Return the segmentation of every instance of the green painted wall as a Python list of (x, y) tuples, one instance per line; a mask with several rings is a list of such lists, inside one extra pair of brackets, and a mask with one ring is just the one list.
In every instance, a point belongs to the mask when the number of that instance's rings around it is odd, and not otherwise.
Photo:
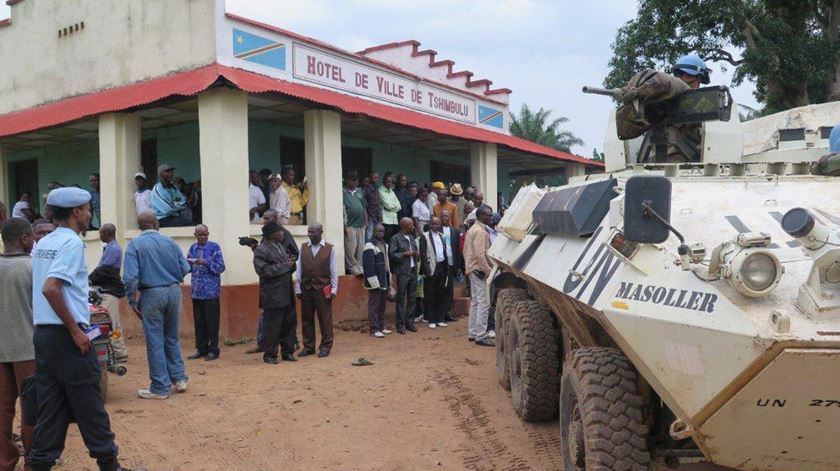
[[(44, 193), (47, 183), (52, 180), (57, 180), (67, 185), (77, 183), (86, 189), (89, 174), (98, 171), (98, 140), (72, 143), (13, 153), (8, 156), (8, 162), (38, 158), (39, 193)], [(342, 140), (342, 145), (348, 147), (371, 148), (373, 156), (373, 167), (381, 173), (388, 171), (405, 174), (412, 180), (424, 183), (430, 180), (430, 161), (434, 160), (449, 163), (469, 166), (469, 155), (456, 156), (410, 147), (347, 137)], [(200, 179), (199, 132), (197, 122), (189, 122), (178, 125), (142, 131), (142, 139), (154, 138), (157, 142), (157, 164), (167, 163), (176, 167), (175, 173), (190, 182)], [(249, 159), (251, 169), (269, 168), (279, 173), (281, 160), (279, 142), (281, 137), (303, 139), (303, 129), (283, 126), (263, 121), (249, 121)], [(509, 191), (508, 170), (500, 164), (498, 175), (498, 187), (509, 202)], [(14, 189), (14, 179), (10, 167), (9, 188)]]
[[(38, 207), (40, 211), (41, 194), (46, 193), (46, 187), (49, 182), (55, 180), (67, 185), (77, 184), (84, 189), (90, 189), (88, 183), (90, 174), (99, 172), (99, 153), (98, 140), (90, 140), (76, 143), (58, 145), (10, 153), (7, 157), (9, 177), (9, 198), (14, 199), (18, 195), (12, 195), (15, 187), (15, 177), (13, 171), (13, 162), (35, 159), (38, 161)], [(15, 201), (10, 201), (9, 208), (13, 205)]]
[(165, 163), (176, 167), (175, 175), (184, 178), (188, 183), (200, 179), (199, 133), (198, 122), (188, 122), (179, 125), (143, 131), (143, 139), (155, 138), (157, 142), (157, 164), (160, 165)]

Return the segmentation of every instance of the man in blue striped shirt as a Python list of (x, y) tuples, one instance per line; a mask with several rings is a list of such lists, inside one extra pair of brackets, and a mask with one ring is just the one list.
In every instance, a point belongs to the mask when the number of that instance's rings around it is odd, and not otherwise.
[(225, 265), (220, 246), (216, 243), (209, 240), (209, 228), (201, 223), (195, 229), (196, 242), (188, 250), (187, 261), (192, 265), (191, 294), (196, 342), (196, 352), (187, 358), (193, 359), (204, 358), (206, 362), (218, 359), (219, 355), (218, 341), (219, 340), (221, 273), (225, 271)]
[(146, 211), (138, 216), (138, 224), (142, 234), (129, 243), (125, 252), (124, 279), (129, 304), (142, 321), (146, 341), (151, 383), (150, 388), (138, 390), (138, 397), (145, 399), (167, 399), (173, 384), (177, 392), (186, 392), (188, 380), (178, 338), (181, 302), (180, 282), (192, 270), (175, 241), (158, 232), (159, 224), (155, 214)]

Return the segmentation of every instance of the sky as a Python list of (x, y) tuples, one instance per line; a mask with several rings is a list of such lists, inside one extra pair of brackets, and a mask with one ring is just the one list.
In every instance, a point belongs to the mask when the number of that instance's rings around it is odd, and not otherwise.
[[(475, 73), (474, 79), (485, 78), (493, 81), (493, 87), (512, 88), (511, 110), (517, 112), (525, 102), (533, 109), (551, 109), (554, 117), (564, 116), (570, 120), (563, 126), (585, 141), (585, 145), (572, 148), (573, 152), (590, 158), (594, 146), (602, 150), (608, 116), (614, 105), (608, 97), (584, 95), (580, 92), (582, 85), (600, 86), (608, 71), (611, 48), (617, 29), (636, 15), (636, 0), (451, 0), (426, 0), (409, 2), (401, 0), (226, 0), (229, 12), (249, 17), (325, 41), (346, 50), (357, 51), (378, 44), (413, 39), (438, 52), (437, 60), (450, 59), (456, 61), (456, 68), (470, 70)], [(736, 102), (756, 108), (752, 85), (747, 84), (732, 91)], [(713, 84), (730, 85), (731, 73), (722, 73), (717, 67), (712, 76)], [(9, 17), (9, 7), (1, 2), (0, 18)]]

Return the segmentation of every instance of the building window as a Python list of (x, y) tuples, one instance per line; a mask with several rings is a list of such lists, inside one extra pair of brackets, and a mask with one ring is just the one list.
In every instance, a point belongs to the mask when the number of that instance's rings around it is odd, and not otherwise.
[(459, 183), (464, 187), (471, 185), (469, 166), (467, 166), (437, 161), (430, 161), (430, 179), (432, 182), (439, 181), (444, 182), (448, 187), (454, 183)]
[(305, 175), (305, 149), (304, 140), (300, 139), (286, 138), (280, 138), (280, 155), (281, 167), (284, 168), (291, 165), (295, 171), (295, 176), (298, 181), (302, 180)]
[(342, 147), (342, 172), (355, 171), (358, 177), (360, 182), (372, 172), (372, 148), (366, 148)]
[(14, 180), (14, 184), (12, 187), (14, 190), (7, 208), (7, 217), (11, 217), (13, 208), (22, 193), (29, 193), (30, 197), (30, 205), (33, 212), (37, 213), (41, 202), (38, 192), (38, 160), (28, 160), (18, 161), (10, 163)]
[(141, 167), (147, 178), (147, 185), (150, 189), (157, 181), (158, 176), (157, 173), (157, 139), (151, 138), (153, 139), (146, 139), (141, 141)]

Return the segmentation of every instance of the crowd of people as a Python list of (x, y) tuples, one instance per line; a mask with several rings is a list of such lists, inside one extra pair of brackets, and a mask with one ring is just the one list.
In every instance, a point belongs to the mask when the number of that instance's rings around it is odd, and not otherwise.
[[(343, 177), (345, 268), (347, 274), (362, 276), (369, 293), (368, 308), (370, 335), (381, 338), (393, 332), (385, 326), (384, 314), (389, 298), (396, 304), (395, 330), (400, 334), (417, 331), (416, 323), (423, 322), (431, 329), (445, 327), (456, 319), (453, 315), (455, 284), (466, 281), (471, 293), (468, 339), (481, 346), (493, 346), (494, 333), (485, 280), (492, 270), (487, 251), (496, 233), (494, 228), (502, 217), (484, 203), (484, 196), (480, 189), (455, 183), (447, 187), (441, 180), (422, 186), (408, 180), (407, 175), (385, 172), (381, 179), (377, 171), (371, 172), (362, 182), (355, 172), (349, 171)], [(504, 206), (500, 198), (499, 205), (503, 212)]]
[[(188, 390), (189, 379), (180, 346), (181, 282), (191, 273), (190, 291), (195, 331), (195, 352), (186, 359), (212, 361), (219, 358), (221, 275), (226, 269), (221, 247), (210, 239), (210, 228), (200, 222), (200, 182), (194, 182), (187, 191), (174, 175), (174, 167), (163, 164), (158, 169), (158, 182), (148, 189), (144, 172), (135, 174), (137, 221), (140, 232), (123, 250), (116, 237), (117, 227), (99, 219), (99, 175), (90, 175), (90, 191), (52, 181), (43, 205), (46, 218), (33, 209), (30, 193), (21, 194), (8, 219), (6, 206), (0, 201), (0, 306), (5, 314), (0, 320), (0, 469), (14, 469), (19, 451), (12, 438), (15, 403), (29, 384), (38, 399), (37, 416), (31, 423), (22, 420), (21, 439), (26, 452), (25, 464), (34, 470), (50, 469), (61, 454), (69, 421), (76, 420), (90, 454), (104, 471), (121, 470), (109, 419), (98, 390), (100, 371), (90, 337), (89, 289), (98, 292), (113, 324), (113, 358), (118, 364), (129, 360), (118, 303), (124, 297), (143, 325), (150, 385), (137, 391), (140, 399), (165, 399)], [(368, 309), (371, 336), (381, 338), (391, 333), (384, 316), (389, 300), (396, 304), (396, 332), (416, 332), (421, 321), (431, 329), (446, 327), (453, 317), (455, 284), (466, 283), (471, 294), (468, 336), (476, 345), (493, 346), (493, 328), (485, 281), (492, 268), (487, 254), (500, 216), (484, 203), (484, 195), (477, 188), (439, 182), (421, 186), (400, 175), (372, 173), (360, 182), (356, 174), (348, 171), (343, 181), (345, 263), (347, 274), (362, 276), (369, 294)], [(308, 225), (308, 241), (299, 247), (285, 225), (303, 223), (309, 192), (305, 179), (298, 183), (290, 166), (279, 175), (267, 170), (249, 173), (252, 223), (262, 224), (262, 241), (243, 237), (240, 242), (253, 250), (253, 267), (259, 279), (259, 317), (256, 346), (247, 353), (261, 353), (264, 363), (275, 364), (317, 354), (320, 359), (329, 356), (333, 345), (332, 303), (339, 291), (336, 251), (324, 238), (323, 226), (315, 221)], [(89, 273), (80, 234), (96, 228), (104, 248), (96, 269)], [(195, 225), (195, 241), (185, 255), (174, 240), (159, 232), (160, 227)], [(297, 337), (297, 303), (301, 310), (301, 341)], [(322, 337), (317, 343), (316, 322)]]

